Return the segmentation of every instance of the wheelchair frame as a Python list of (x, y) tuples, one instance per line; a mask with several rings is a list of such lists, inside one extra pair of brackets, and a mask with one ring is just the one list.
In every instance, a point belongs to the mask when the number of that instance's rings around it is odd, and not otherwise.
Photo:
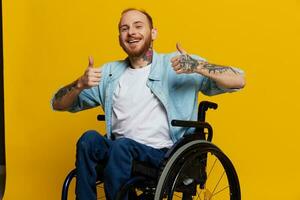
[[(228, 182), (229, 196), (229, 200), (241, 200), (241, 195), (240, 186), (237, 174), (233, 165), (229, 158), (215, 145), (211, 143), (213, 135), (213, 130), (210, 124), (205, 122), (206, 112), (209, 109), (217, 109), (218, 105), (215, 103), (206, 101), (202, 101), (199, 105), (198, 110), (198, 121), (171, 120), (172, 126), (187, 127), (191, 127), (196, 128), (195, 133), (184, 136), (169, 149), (165, 156), (165, 161), (161, 168), (157, 169), (138, 161), (134, 161), (132, 172), (133, 174), (133, 178), (123, 185), (116, 198), (116, 200), (121, 200), (125, 195), (129, 195), (129, 199), (140, 200), (159, 200), (167, 198), (169, 200), (173, 199), (173, 194), (179, 191), (183, 194), (179, 199), (192, 200), (196, 195), (201, 196), (197, 192), (197, 185), (200, 189), (204, 189), (209, 175), (206, 170), (207, 166), (207, 158), (210, 154), (216, 157), (224, 169), (222, 176), (226, 173)], [(62, 192), (62, 200), (67, 200), (69, 186), (73, 178), (76, 177), (76, 169), (73, 169), (67, 176), (64, 182)], [(220, 191), (215, 191), (217, 186), (211, 191), (205, 191), (210, 193), (204, 199), (212, 199), (214, 193), (218, 193)], [(104, 115), (98, 115), (97, 119), (100, 121), (104, 121), (105, 119)], [(136, 194), (136, 188), (140, 188), (141, 194)], [(189, 180), (189, 178), (191, 182), (185, 186), (184, 181)], [(192, 174), (189, 176), (197, 178), (192, 179), (187, 176), (187, 174)], [(191, 172), (187, 169), (194, 169), (196, 166), (198, 170), (190, 170)], [(104, 184), (100, 180), (97, 184)], [(221, 191), (227, 189), (226, 188), (219, 190)], [(101, 168), (101, 164), (97, 167)], [(186, 175), (188, 178), (184, 179)]]

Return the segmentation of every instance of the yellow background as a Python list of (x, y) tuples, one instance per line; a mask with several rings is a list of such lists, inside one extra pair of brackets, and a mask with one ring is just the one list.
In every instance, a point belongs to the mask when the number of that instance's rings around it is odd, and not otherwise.
[(235, 165), (240, 179), (243, 199), (250, 200), (283, 199), (299, 200), (300, 161), (299, 163), (300, 145), (299, 116), (300, 112), (299, 97), (300, 80), (299, 73), (299, 12), (300, 0), (273, 1), (249, 0), (184, 0), (147, 1), (135, 0), (110, 1), (92, 0), (3, 0), (5, 91), (6, 149), (7, 157), (7, 180), (5, 200), (27, 199), (32, 200), (47, 200), (60, 199), (61, 187), (66, 174), (74, 167), (76, 141), (86, 129), (95, 129), (104, 132), (103, 124), (96, 121), (96, 116), (101, 110), (95, 109), (75, 114), (54, 112), (50, 109), (50, 100), (56, 89), (74, 80), (83, 73), (87, 65), (89, 55), (93, 55), (96, 65), (126, 57), (117, 43), (117, 24), (122, 10), (129, 7), (144, 8), (150, 13), (159, 32), (159, 36), (154, 45), (157, 52), (166, 52), (175, 51), (175, 44), (178, 40), (187, 51), (201, 56), (214, 63), (237, 66), (245, 70), (247, 77), (247, 87), (238, 93), (209, 97), (201, 95), (202, 99), (214, 101), (219, 104), (219, 110), (209, 112), (208, 118), (215, 130), (214, 142), (229, 156)]

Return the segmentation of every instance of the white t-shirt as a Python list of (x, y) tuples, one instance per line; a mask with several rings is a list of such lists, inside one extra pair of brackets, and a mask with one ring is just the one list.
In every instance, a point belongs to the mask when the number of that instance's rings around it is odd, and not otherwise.
[(156, 148), (163, 148), (172, 146), (173, 143), (170, 137), (168, 121), (166, 111), (161, 103), (146, 85), (151, 66), (151, 64), (143, 68), (135, 69), (128, 67), (121, 77), (114, 93), (113, 98), (112, 130), (112, 132), (117, 138), (124, 137), (132, 139), (140, 143)]

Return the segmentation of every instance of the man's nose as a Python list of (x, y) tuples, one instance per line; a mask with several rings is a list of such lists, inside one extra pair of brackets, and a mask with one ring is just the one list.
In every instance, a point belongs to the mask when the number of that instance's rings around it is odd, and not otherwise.
[(135, 35), (136, 33), (136, 29), (132, 27), (130, 27), (128, 31), (128, 34), (131, 35)]

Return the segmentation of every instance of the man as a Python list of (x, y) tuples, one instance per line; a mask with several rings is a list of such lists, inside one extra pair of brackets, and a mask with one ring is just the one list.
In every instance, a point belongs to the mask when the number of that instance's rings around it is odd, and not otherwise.
[(131, 173), (132, 160), (145, 161), (154, 166), (159, 167), (166, 150), (185, 134), (189, 133), (189, 129), (170, 126), (171, 119), (193, 120), (197, 119), (198, 90), (207, 95), (213, 95), (243, 88), (245, 84), (244, 77), (241, 71), (235, 68), (211, 64), (196, 56), (189, 55), (177, 44), (178, 52), (167, 54), (157, 54), (152, 48), (158, 31), (153, 27), (152, 18), (144, 11), (133, 9), (127, 9), (122, 13), (119, 25), (119, 44), (128, 55), (126, 60), (118, 61), (104, 64), (102, 68), (93, 68), (94, 63), (92, 57), (89, 57), (89, 64), (84, 74), (72, 83), (59, 90), (53, 99), (52, 104), (54, 109), (75, 112), (101, 105), (105, 113), (108, 138), (105, 138), (95, 131), (87, 131), (79, 140), (77, 144), (77, 158), (76, 162), (77, 176), (76, 194), (78, 200), (96, 200), (95, 184), (97, 175), (95, 168), (98, 163), (105, 163), (103, 174), (106, 195), (106, 199), (114, 199), (121, 186), (130, 179)]

